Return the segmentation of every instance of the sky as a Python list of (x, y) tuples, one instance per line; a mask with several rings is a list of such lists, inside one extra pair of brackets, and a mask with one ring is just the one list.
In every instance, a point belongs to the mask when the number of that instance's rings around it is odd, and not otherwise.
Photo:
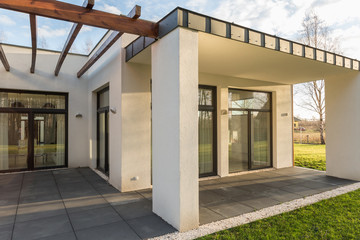
[[(182, 0), (95, 0), (95, 9), (113, 13), (126, 15), (136, 4), (142, 7), (142, 19), (157, 21), (178, 6), (220, 19), (295, 41), (299, 40), (299, 35), (302, 20), (306, 12), (313, 11), (328, 25), (334, 37), (338, 37), (343, 55), (360, 60), (360, 1), (356, 0)], [(31, 42), (29, 15), (0, 9), (0, 42), (26, 46), (30, 46)], [(38, 47), (55, 50), (61, 50), (73, 23), (39, 17), (37, 17), (38, 31)], [(92, 27), (84, 26), (73, 46), (71, 52), (88, 54), (107, 30)], [(310, 113), (295, 106), (295, 114), (307, 118), (313, 117)], [(62, 0), (66, 2), (82, 6), (83, 0)]]

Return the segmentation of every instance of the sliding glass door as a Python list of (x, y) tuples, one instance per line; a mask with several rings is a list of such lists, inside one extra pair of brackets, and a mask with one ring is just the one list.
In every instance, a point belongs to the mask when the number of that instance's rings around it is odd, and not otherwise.
[(248, 91), (243, 90), (229, 89), (229, 172), (231, 173), (244, 171), (248, 170), (264, 168), (272, 166), (271, 147), (271, 93)]
[(198, 116), (199, 156), (199, 173), (200, 177), (214, 175), (216, 175), (217, 170), (216, 151), (216, 91), (214, 87), (204, 86), (199, 86), (199, 105)]
[(29, 170), (67, 166), (67, 94), (46, 93), (11, 90), (0, 90), (0, 171), (10, 171)]

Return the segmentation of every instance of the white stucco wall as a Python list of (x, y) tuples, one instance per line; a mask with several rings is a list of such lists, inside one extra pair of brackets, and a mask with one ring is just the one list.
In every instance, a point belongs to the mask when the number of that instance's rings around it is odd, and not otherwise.
[[(78, 79), (76, 76), (77, 71), (81, 68), (87, 57), (69, 54), (65, 61), (58, 77), (55, 77), (54, 70), (60, 53), (38, 50), (37, 53), (36, 65), (34, 74), (30, 74), (31, 56), (31, 49), (19, 47), (2, 45), (11, 68), (10, 72), (6, 72), (4, 68), (0, 65), (0, 88), (25, 90), (42, 91), (64, 92), (69, 94), (68, 117), (68, 167), (77, 167), (88, 166), (89, 153), (88, 136), (88, 124), (89, 114), (87, 106), (87, 81), (84, 79)], [(76, 113), (80, 113), (84, 116), (81, 118), (75, 118)]]
[(89, 124), (90, 138), (90, 144), (92, 149), (91, 166), (96, 169), (96, 151), (97, 147), (96, 138), (96, 92), (109, 85), (110, 101), (110, 108), (116, 109), (116, 113), (109, 112), (109, 165), (110, 167), (109, 180), (111, 184), (123, 192), (147, 188), (151, 187), (151, 111), (150, 106), (151, 96), (150, 89), (151, 67), (146, 65), (130, 63), (125, 63), (125, 47), (137, 36), (125, 34), (122, 38), (115, 43), (93, 67), (86, 77), (89, 81), (89, 111), (93, 114)]
[(326, 175), (342, 178), (360, 181), (360, 150), (359, 146), (360, 126), (360, 111), (359, 107), (360, 99), (360, 74), (354, 71), (347, 76), (339, 78), (325, 78), (325, 85), (326, 107)]

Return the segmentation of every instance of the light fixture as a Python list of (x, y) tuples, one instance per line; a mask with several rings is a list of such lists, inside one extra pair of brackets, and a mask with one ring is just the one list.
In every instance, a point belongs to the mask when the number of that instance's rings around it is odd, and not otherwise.
[(115, 107), (111, 107), (113, 108), (110, 108), (110, 111), (114, 114), (116, 114), (117, 111)]

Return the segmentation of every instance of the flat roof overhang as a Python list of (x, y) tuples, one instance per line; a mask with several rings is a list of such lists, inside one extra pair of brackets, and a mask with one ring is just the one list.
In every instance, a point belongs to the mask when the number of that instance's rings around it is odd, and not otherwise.
[[(359, 70), (355, 70), (342, 66), (323, 62), (323, 61), (279, 51), (222, 37), (203, 32), (199, 32), (199, 72), (232, 77), (239, 78), (258, 80), (280, 84), (294, 84), (329, 78), (337, 78), (340, 80), (350, 74), (359, 74)], [(151, 47), (147, 47), (132, 58), (127, 62), (151, 65)]]
[[(333, 77), (340, 78), (348, 74), (359, 75), (360, 61), (336, 54), (318, 49), (296, 42), (271, 35), (251, 29), (232, 23), (227, 22), (207, 16), (181, 8), (176, 8), (166, 16), (158, 22), (159, 26), (159, 37), (160, 39), (178, 27), (199, 31), (199, 71), (201, 72), (234, 77), (266, 81), (283, 84), (292, 84)], [(151, 49), (149, 46), (157, 40), (144, 37), (139, 37), (126, 47), (126, 61), (144, 64), (151, 64)]]

